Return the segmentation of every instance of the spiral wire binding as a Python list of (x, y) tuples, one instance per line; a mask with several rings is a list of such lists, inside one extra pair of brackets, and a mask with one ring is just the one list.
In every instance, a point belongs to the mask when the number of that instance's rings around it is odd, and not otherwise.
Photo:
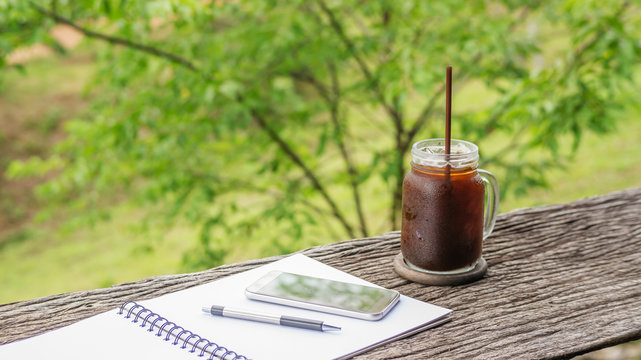
[[(152, 333), (156, 327), (158, 331), (155, 335), (160, 338), (165, 332), (164, 341), (168, 341), (173, 337), (172, 345), (177, 345), (182, 341), (181, 349), (186, 349), (191, 345), (190, 353), (195, 353), (200, 350), (198, 357), (203, 357), (207, 354), (209, 354), (208, 360), (212, 360), (216, 358), (223, 360), (251, 360), (246, 357), (206, 339), (186, 329), (133, 301), (127, 301), (119, 309), (118, 314), (121, 315), (126, 311), (124, 318), (128, 319), (134, 316), (132, 323), (137, 323), (142, 320), (140, 327), (145, 328), (149, 322), (150, 324), (147, 331)], [(126, 306), (133, 304), (128, 310)]]

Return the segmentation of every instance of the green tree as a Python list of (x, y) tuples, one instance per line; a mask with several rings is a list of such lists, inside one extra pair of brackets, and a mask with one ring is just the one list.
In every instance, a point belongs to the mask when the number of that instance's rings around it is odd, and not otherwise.
[[(498, 173), (503, 195), (521, 193), (531, 187), (545, 185), (545, 170), (562, 165), (571, 157), (585, 131), (604, 132), (615, 127), (618, 92), (637, 85), (632, 81), (641, 50), (639, 35), (641, 8), (629, 1), (560, 1), (422, 1), (292, 0), (288, 1), (182, 0), (137, 1), (115, 0), (49, 1), (0, 1), (0, 62), (16, 47), (34, 42), (56, 43), (47, 32), (54, 24), (66, 24), (82, 32), (95, 46), (100, 69), (93, 82), (94, 103), (88, 116), (67, 122), (67, 137), (51, 158), (13, 163), (7, 174), (17, 177), (54, 169), (57, 177), (40, 188), (40, 192), (72, 209), (105, 209), (105, 201), (120, 192), (158, 206), (168, 219), (187, 219), (202, 228), (199, 248), (186, 261), (196, 265), (220, 263), (231, 247), (255, 240), (267, 255), (313, 244), (315, 231), (333, 239), (367, 236), (400, 228), (401, 183), (408, 166), (408, 149), (421, 138), (442, 137), (445, 66), (454, 66), (453, 136), (480, 144), (482, 166)], [(255, 238), (270, 228), (267, 238)]]

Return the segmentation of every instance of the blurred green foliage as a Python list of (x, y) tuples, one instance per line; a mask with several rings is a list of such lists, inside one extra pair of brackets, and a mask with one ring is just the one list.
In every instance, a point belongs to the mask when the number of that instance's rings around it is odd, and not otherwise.
[[(638, 87), (632, 80), (641, 52), (638, 30), (641, 26), (641, 8), (630, 1), (610, 1), (606, 7), (599, 1), (365, 1), (348, 0), (284, 1), (180, 0), (138, 1), (112, 0), (44, 1), (0, 0), (0, 74), (17, 69), (5, 61), (12, 49), (32, 43), (44, 43), (64, 53), (48, 30), (57, 23), (69, 25), (84, 33), (88, 41), (109, 46), (95, 46), (99, 70), (88, 92), (94, 96), (90, 116), (65, 122), (67, 137), (49, 158), (13, 162), (6, 173), (13, 178), (55, 172), (55, 177), (37, 190), (54, 206), (91, 220), (104, 217), (112, 200), (124, 195), (150, 205), (156, 218), (187, 220), (201, 228), (200, 245), (185, 255), (185, 262), (196, 267), (217, 265), (238, 243), (259, 242), (264, 256), (312, 245), (314, 229), (336, 239), (374, 235), (373, 228), (399, 229), (401, 183), (408, 166), (408, 149), (421, 138), (442, 137), (445, 66), (454, 65), (454, 136), (477, 143), (481, 149), (482, 166), (498, 174), (503, 195), (523, 193), (529, 188), (546, 185), (546, 171), (562, 165), (573, 153), (586, 131), (602, 133), (614, 128), (617, 118), (617, 94)], [(457, 105), (456, 91), (480, 87), (479, 98)], [(255, 239), (252, 235), (265, 228), (274, 228), (269, 239)], [(385, 216), (374, 215), (377, 203), (385, 203)]]

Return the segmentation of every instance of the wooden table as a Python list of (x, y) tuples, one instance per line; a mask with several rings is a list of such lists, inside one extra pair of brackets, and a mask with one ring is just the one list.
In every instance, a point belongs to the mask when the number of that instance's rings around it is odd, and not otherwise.
[[(485, 278), (474, 283), (453, 287), (426, 286), (410, 282), (396, 275), (392, 268), (393, 257), (400, 251), (399, 232), (394, 232), (370, 238), (352, 240), (303, 250), (306, 255), (377, 284), (397, 290), (406, 295), (453, 309), (453, 320), (441, 326), (375, 349), (357, 359), (423, 359), (427, 358), (460, 359), (480, 358), (485, 359), (567, 358), (593, 350), (641, 338), (641, 187), (590, 198), (566, 204), (522, 209), (499, 215), (494, 234), (486, 241), (483, 254), (490, 267)], [(128, 299), (142, 300), (207, 282), (275, 260), (276, 257), (223, 266), (198, 273), (154, 277), (101, 289), (50, 296), (0, 306), (0, 344), (32, 336), (76, 321), (118, 306)]]

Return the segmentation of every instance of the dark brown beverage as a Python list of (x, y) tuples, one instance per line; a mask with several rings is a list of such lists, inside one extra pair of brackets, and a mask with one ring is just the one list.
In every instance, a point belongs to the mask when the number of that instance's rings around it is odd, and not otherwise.
[(422, 269), (434, 271), (450, 271), (473, 266), (481, 255), (484, 230), (483, 217), (485, 193), (484, 184), (475, 167), (457, 169), (437, 168), (413, 164), (412, 168), (404, 179), (403, 190), (401, 249), (405, 260)]

